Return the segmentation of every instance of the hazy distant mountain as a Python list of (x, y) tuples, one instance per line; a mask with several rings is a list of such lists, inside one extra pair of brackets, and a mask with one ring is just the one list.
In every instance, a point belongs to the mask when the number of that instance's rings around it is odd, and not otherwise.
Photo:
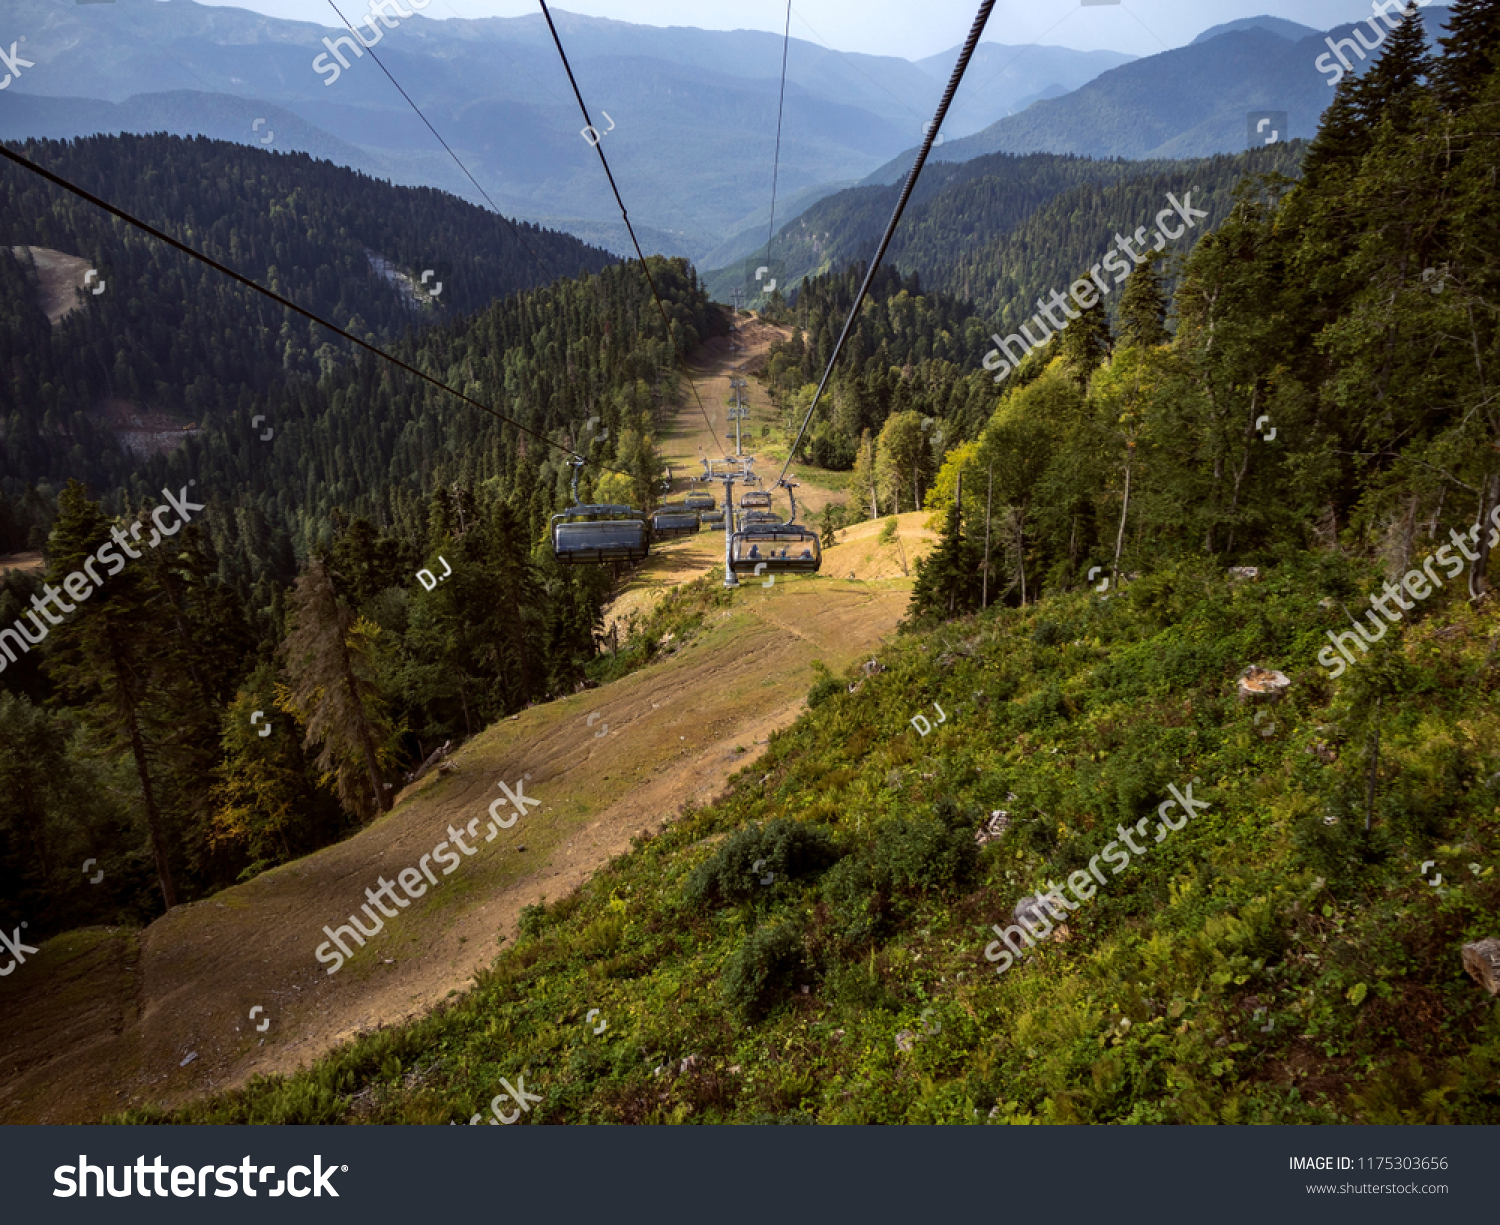
[[(999, 120), (977, 134), (945, 141), (931, 156), (939, 161), (963, 161), (998, 151), (1071, 153), (1102, 158), (1200, 157), (1246, 149), (1251, 112), (1286, 112), (1288, 122), (1278, 139), (1311, 138), (1333, 94), (1324, 71), (1315, 67), (1318, 57), (1327, 53), (1326, 34), (1273, 18), (1253, 18), (1205, 31), (1194, 43), (1113, 68), (1063, 97), (1038, 101), (1019, 114)], [(904, 176), (916, 155), (914, 146), (867, 178), (864, 183), (892, 183)], [(1449, 9), (1435, 6), (1420, 12), (1431, 41), (1443, 32)], [(1346, 25), (1329, 32), (1334, 37), (1347, 36), (1352, 26)]]
[(1273, 16), (1264, 15), (1256, 17), (1243, 18), (1213, 26), (1199, 34), (1192, 42), (1197, 43), (1205, 42), (1222, 34), (1245, 29), (1258, 28), (1294, 42), (1313, 36), (1322, 37), (1321, 32), (1315, 28)]
[[(997, 118), (1022, 109), (1036, 98), (1073, 91), (1109, 69), (1134, 61), (1136, 57), (1111, 51), (1082, 52), (1060, 47), (1040, 45), (1015, 46), (996, 43), (981, 43), (975, 50), (942, 130), (946, 141), (975, 133)], [(916, 62), (945, 87), (961, 49), (957, 45), (948, 51)], [(926, 123), (933, 107), (921, 119)]]
[[(299, 150), (406, 184), (432, 184), (479, 203), (481, 197), (367, 53), (355, 56), (346, 30), (180, 0), (124, 0), (80, 5), (71, 0), (5, 0), (7, 39), (25, 34), (24, 55), (36, 63), (0, 94), (0, 137), (72, 136), (104, 131), (198, 132), (254, 145), (274, 130), (273, 149)], [(553, 11), (633, 222), (655, 248), (701, 258), (742, 232), (764, 226), (769, 205), (783, 43), (775, 33), (639, 26)], [(388, 28), (363, 26), (364, 0), (343, 10), (499, 207), (533, 219), (584, 224), (591, 238), (625, 251), (623, 227), (542, 15), (434, 22), (418, 12)], [(779, 182), (778, 217), (864, 175), (914, 142), (942, 91), (954, 52), (920, 61), (842, 53), (794, 38), (789, 49)], [(952, 120), (975, 132), (1042, 90), (1075, 87), (1128, 56), (983, 44), (970, 71), (976, 84)], [(324, 40), (341, 38), (347, 69), (327, 58)]]

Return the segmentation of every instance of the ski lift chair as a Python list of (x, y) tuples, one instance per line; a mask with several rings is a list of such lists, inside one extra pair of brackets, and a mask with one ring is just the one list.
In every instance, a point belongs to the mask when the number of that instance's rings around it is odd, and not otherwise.
[(577, 499), (577, 480), (583, 460), (574, 460), (573, 491), (574, 505), (550, 518), (550, 528), (554, 558), (563, 565), (588, 564), (644, 560), (649, 554), (650, 529), (643, 513), (631, 507), (616, 505), (579, 505)]
[(778, 482), (787, 489), (791, 502), (791, 521), (784, 523), (746, 522), (742, 528), (733, 534), (730, 544), (730, 568), (736, 575), (816, 573), (821, 568), (821, 545), (816, 531), (796, 524), (795, 482), (784, 481)]
[(701, 525), (698, 511), (690, 510), (684, 503), (674, 503), (662, 506), (655, 511), (651, 520), (652, 535), (654, 539), (668, 540), (698, 534)]

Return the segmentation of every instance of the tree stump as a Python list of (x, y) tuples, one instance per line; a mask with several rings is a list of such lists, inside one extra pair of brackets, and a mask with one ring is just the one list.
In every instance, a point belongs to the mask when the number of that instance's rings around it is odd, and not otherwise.
[(1500, 994), (1500, 939), (1489, 938), (1480, 941), (1464, 945), (1462, 951), (1464, 967), (1471, 976), (1492, 995)]
[(1252, 665), (1240, 673), (1237, 680), (1238, 698), (1241, 704), (1263, 701), (1272, 702), (1280, 700), (1291, 684), (1290, 679), (1279, 671), (1265, 669)]

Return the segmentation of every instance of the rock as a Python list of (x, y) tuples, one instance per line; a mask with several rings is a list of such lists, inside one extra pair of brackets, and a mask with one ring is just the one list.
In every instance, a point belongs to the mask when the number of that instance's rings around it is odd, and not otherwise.
[(1019, 924), (1028, 924), (1033, 928), (1050, 928), (1054, 920), (1042, 897), (1038, 895), (1029, 895), (1020, 900), (1013, 909), (1012, 916), (1014, 921)]
[(1280, 699), (1291, 684), (1290, 679), (1280, 672), (1251, 665), (1240, 673), (1237, 682), (1239, 700), (1242, 704), (1257, 701), (1276, 701)]
[(1010, 814), (1002, 810), (995, 810), (975, 835), (977, 845), (982, 848), (991, 841), (997, 840), (1004, 834), (1010, 823)]
[(876, 659), (872, 658), (860, 667), (866, 677), (874, 676), (886, 670), (880, 663)]
[(1229, 567), (1228, 574), (1232, 580), (1244, 580), (1253, 581), (1259, 578), (1258, 567), (1248, 566)]
[(1494, 937), (1463, 945), (1462, 954), (1464, 967), (1471, 976), (1492, 995), (1500, 994), (1500, 940)]
[(904, 1052), (908, 1052), (912, 1050), (915, 1042), (915, 1035), (913, 1031), (907, 1030), (900, 1030), (895, 1036), (895, 1044), (898, 1050)]

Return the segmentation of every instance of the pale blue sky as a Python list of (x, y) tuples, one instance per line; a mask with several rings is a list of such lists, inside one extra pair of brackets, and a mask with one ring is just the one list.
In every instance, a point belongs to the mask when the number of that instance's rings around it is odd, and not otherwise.
[[(1124, 0), (1117, 4), (1081, 4), (1080, 0), (999, 0), (987, 26), (985, 41), (1022, 45), (1035, 42), (1084, 50), (1107, 49), (1143, 56), (1185, 44), (1207, 28), (1237, 18), (1267, 14), (1321, 29), (1366, 18), (1372, 13), (1368, 0)], [(977, 0), (793, 0), (792, 35), (841, 50), (919, 58), (945, 51), (961, 43), (978, 8)], [(782, 31), (787, 8), (783, 0), (564, 0), (553, 9), (647, 25)], [(435, 0), (424, 12), (428, 18), (515, 16), (539, 12), (536, 0)], [(326, 0), (199, 0), (208, 4), (226, 4), (280, 17), (339, 24)]]

